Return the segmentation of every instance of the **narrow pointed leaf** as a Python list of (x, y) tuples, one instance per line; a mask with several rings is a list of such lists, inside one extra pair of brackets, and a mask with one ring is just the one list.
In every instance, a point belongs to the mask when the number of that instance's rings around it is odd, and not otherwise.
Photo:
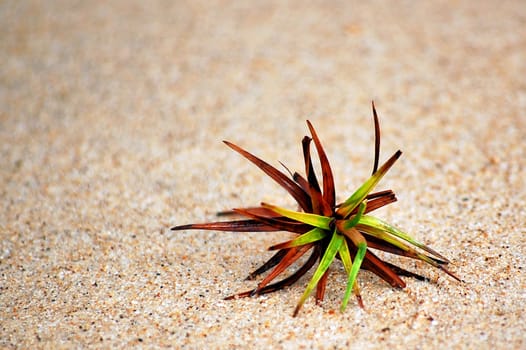
[[(375, 236), (391, 243), (404, 250), (406, 250), (407, 254), (412, 255), (412, 257), (423, 261), (433, 266), (442, 270), (449, 275), (455, 279), (461, 282), (461, 279), (453, 273), (447, 269), (444, 265), (449, 263), (449, 261), (438, 253), (435, 254), (440, 260), (420, 253), (408, 246), (404, 243), (391, 236), (386, 232), (374, 227), (369, 226), (365, 229), (360, 223), (356, 227), (361, 231), (371, 234)], [(428, 250), (435, 251), (425, 246), (424, 247), (428, 249), (421, 248), (429, 252)]]
[(246, 158), (258, 167), (273, 179), (293, 196), (303, 210), (307, 212), (311, 210), (310, 200), (308, 194), (299, 186), (296, 183), (274, 167), (240, 147), (228, 141), (224, 141), (225, 144)]
[(356, 214), (349, 219), (347, 220), (338, 220), (336, 224), (339, 230), (347, 230), (352, 228), (358, 224), (363, 215), (365, 211), (367, 206), (367, 203), (368, 202), (364, 201), (360, 203), (357, 211)]
[(293, 179), (307, 194), (309, 191), (310, 190), (308, 181), (300, 174), (296, 172), (293, 175)]
[(317, 305), (321, 305), (322, 300), (323, 301), (326, 289), (327, 282), (329, 274), (329, 270), (326, 270), (319, 281), (316, 286), (316, 293), (315, 297)]
[[(357, 283), (356, 279), (364, 258), (368, 246), (364, 243), (359, 245), (358, 246), (358, 251), (355, 257), (352, 267), (351, 271), (348, 275), (348, 280), (344, 297), (340, 308), (341, 312), (345, 311), (351, 291), (355, 287)], [(362, 306), (363, 308), (363, 303)]]
[(407, 256), (424, 261), (429, 264), (435, 267), (439, 267), (441, 264), (436, 261), (431, 257), (421, 253), (404, 242), (400, 240), (386, 232), (374, 227), (359, 224), (355, 227), (366, 234), (374, 236), (391, 244), (405, 251)]
[[(383, 190), (385, 191), (381, 191), (373, 193), (368, 194), (365, 198), (371, 203), (373, 199), (376, 200), (380, 200), (380, 199), (384, 200), (389, 203), (387, 203), (382, 205), (380, 205), (374, 209), (376, 209), (382, 206), (396, 201), (397, 200), (395, 195), (393, 191), (391, 190)], [(341, 207), (344, 203), (340, 203), (335, 206), (337, 208)], [(369, 210), (367, 211), (371, 211), (373, 210)]]
[[(341, 259), (344, 266), (346, 272), (349, 277), (352, 270), (353, 265), (346, 239), (344, 239), (342, 244), (339, 250), (339, 255)], [(361, 305), (364, 305), (360, 301), (361, 301), (360, 290), (358, 285), (356, 281), (352, 284), (352, 287), (348, 282), (342, 305), (346, 305), (350, 296), (351, 286)]]
[(440, 265), (437, 267), (453, 278), (459, 282), (463, 282), (463, 280), (455, 274), (447, 269), (444, 265)]
[(334, 259), (343, 241), (344, 237), (336, 232), (332, 236), (331, 240), (312, 278), (307, 286), (305, 291), (295, 309), (293, 316), (296, 316), (304, 303), (310, 294), (329, 267)]
[(268, 260), (263, 264), (247, 276), (246, 280), (252, 280), (259, 275), (267, 271), (271, 268), (277, 265), (283, 258), (287, 253), (289, 251), (286, 249), (282, 249), (284, 250), (280, 250), (275, 254)]
[(378, 183), (381, 179), (387, 172), (394, 163), (401, 155), (401, 151), (397, 151), (390, 159), (383, 164), (381, 168), (364, 183), (352, 196), (347, 199), (337, 211), (338, 214), (343, 217), (347, 217), (352, 211), (355, 208), (364, 200), (369, 193)]
[(194, 224), (189, 224), (185, 225), (175, 226), (171, 228), (172, 231), (189, 230), (187, 229), (200, 230), (215, 230), (220, 231), (243, 232), (267, 232), (278, 231), (282, 229), (271, 226), (259, 221), (255, 220), (237, 220), (235, 221), (217, 222)]
[(332, 214), (332, 210), (328, 204), (324, 203), (321, 190), (311, 161), (310, 150), (310, 144), (311, 140), (309, 137), (305, 136), (302, 141), (303, 154), (304, 154), (305, 171), (307, 175), (309, 189), (308, 193), (310, 194), (313, 212), (319, 214), (328, 215)]
[(367, 207), (365, 213), (366, 213), (370, 212), (387, 205), (397, 201), (397, 199), (395, 195), (392, 191), (384, 191), (387, 192), (391, 192), (385, 194), (381, 196), (369, 198), (371, 196), (366, 196), (367, 203)]
[(288, 172), (292, 179), (293, 176), (293, 174), (290, 170), (285, 164), (280, 161), (278, 161), (283, 168)]
[[(387, 205), (393, 203), (397, 201), (395, 194), (390, 190), (381, 192), (385, 192), (378, 196), (377, 193), (371, 194), (366, 197), (367, 203), (367, 207), (364, 213), (368, 213)], [(354, 215), (357, 211), (358, 208), (354, 208), (350, 215)], [(338, 208), (341, 205), (337, 205)]]
[(347, 274), (350, 273), (352, 266), (352, 260), (351, 256), (347, 242), (347, 240), (344, 240), (338, 252), (343, 265), (345, 270)]
[(366, 215), (360, 219), (360, 224), (386, 232), (407, 242), (431, 254), (448, 263), (449, 263), (449, 260), (431, 248), (416, 240), (404, 232), (393, 226), (384, 221), (372, 216)]
[[(315, 247), (312, 254), (305, 263), (296, 271), (291, 275), (284, 279), (278, 282), (268, 285), (260, 290), (259, 289), (258, 294), (264, 294), (273, 292), (284, 288), (293, 284), (303, 276), (307, 272), (308, 272), (318, 259), (320, 255), (320, 250), (316, 247)], [(245, 292), (229, 296), (224, 299), (227, 300), (231, 300), (231, 299), (247, 297), (251, 296), (254, 290), (250, 290)]]
[(266, 208), (260, 206), (258, 207), (235, 208), (231, 211), (235, 214), (242, 215), (248, 215), (245, 213), (250, 213), (250, 214), (258, 217), (272, 218), (276, 218), (280, 216), (280, 215)]
[(375, 152), (373, 168), (372, 174), (376, 173), (376, 172), (378, 168), (379, 161), (380, 145), (380, 130), (378, 116), (375, 107), (374, 101), (372, 101), (372, 106), (374, 123), (375, 133)]
[(320, 161), (322, 169), (323, 183), (323, 197), (326, 203), (332, 208), (335, 204), (335, 190), (333, 174), (330, 165), (330, 163), (315, 130), (310, 121), (307, 121), (308, 126), (315, 144), (316, 148)]
[(410, 277), (421, 281), (430, 281), (430, 278), (428, 277), (423, 276), (407, 270), (400, 267), (391, 263), (385, 262), (384, 263), (397, 274), (400, 276)]
[(353, 227), (345, 228), (345, 222), (341, 221), (336, 224), (338, 229), (349, 238), (358, 249), (356, 254), (350, 271), (348, 274), (348, 281), (344, 298), (341, 307), (342, 312), (345, 310), (351, 291), (356, 281), (357, 276), (366, 253), (367, 248), (367, 244), (365, 239), (361, 233), (357, 229)]
[(366, 269), (374, 273), (393, 287), (401, 288), (405, 288), (406, 284), (390, 267), (374, 254), (368, 250), (365, 256), (364, 261), (362, 264), (362, 268)]
[(315, 214), (292, 211), (284, 208), (279, 207), (266, 203), (261, 203), (262, 206), (271, 210), (286, 217), (309, 225), (317, 227), (322, 229), (329, 230), (332, 218)]
[(393, 191), (391, 190), (382, 190), (384, 191), (380, 191), (368, 194), (366, 197), (367, 201), (368, 200), (374, 199), (380, 197), (393, 196), (395, 195)]
[(309, 245), (307, 245), (297, 248), (289, 249), (288, 251), (279, 263), (270, 274), (265, 277), (258, 285), (256, 289), (253, 291), (252, 296), (257, 294), (274, 279), (287, 268), (291, 265), (302, 256), (310, 249), (312, 248), (312, 244)]
[[(367, 243), (369, 248), (374, 249), (380, 250), (388, 253), (397, 255), (412, 258), (417, 258), (413, 254), (396, 246), (391, 243), (371, 235), (366, 232), (361, 231), (362, 233), (367, 235)], [(439, 263), (446, 263), (439, 260), (433, 259)]]
[(277, 216), (273, 217), (261, 216), (254, 212), (250, 210), (238, 209), (233, 209), (243, 215), (253, 218), (255, 220), (273, 228), (279, 230), (302, 234), (310, 230), (310, 226), (283, 216)]
[(310, 143), (312, 139), (307, 136), (305, 136), (302, 141), (302, 146), (304, 158), (305, 170), (309, 184), (315, 190), (321, 194), (321, 190), (315, 173), (312, 165), (310, 153)]
[(307, 232), (292, 240), (271, 246), (268, 250), (274, 250), (290, 248), (304, 245), (318, 241), (324, 238), (328, 235), (328, 232), (317, 228), (315, 228)]

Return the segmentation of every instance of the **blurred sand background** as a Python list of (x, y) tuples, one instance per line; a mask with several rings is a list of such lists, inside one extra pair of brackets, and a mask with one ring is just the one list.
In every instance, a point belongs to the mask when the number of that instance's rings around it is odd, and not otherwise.
[[(479, 348), (525, 348), (526, 160), (526, 7), (523, 1), (370, 1), (266, 1), (262, 2), (202, 1), (9, 1), (0, 1), (0, 347), (5, 348), (325, 348), (394, 349)], [(382, 127), (382, 161), (399, 148), (405, 152), (379, 187), (394, 189), (400, 201), (375, 213), (446, 255), (455, 263), (450, 268), (466, 281), (460, 284), (428, 266), (386, 256), (389, 260), (430, 277), (430, 283), (406, 279), (407, 289), (396, 291), (367, 271), (360, 274), (365, 311), (352, 299), (345, 313), (338, 312), (346, 281), (342, 266), (333, 267), (323, 305), (317, 307), (311, 297), (297, 318), (290, 317), (310, 274), (288, 289), (258, 298), (224, 301), (223, 297), (256, 286), (245, 276), (271, 255), (265, 248), (289, 237), (288, 233), (246, 234), (195, 231), (169, 232), (171, 225), (214, 220), (217, 210), (256, 204), (263, 200), (294, 208), (291, 198), (261, 172), (221, 143), (227, 138), (276, 165), (281, 161), (293, 169), (302, 171), (300, 139), (307, 133), (306, 118), (313, 122), (332, 162), (340, 200), (351, 193), (371, 172), (373, 152), (373, 135), (370, 101), (375, 99)]]

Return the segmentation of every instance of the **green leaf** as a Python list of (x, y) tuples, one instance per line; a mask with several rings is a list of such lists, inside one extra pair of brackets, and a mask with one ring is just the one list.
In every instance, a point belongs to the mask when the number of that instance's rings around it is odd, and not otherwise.
[(365, 199), (370, 192), (378, 183), (381, 179), (387, 172), (394, 163), (400, 156), (402, 152), (399, 149), (389, 160), (384, 163), (380, 169), (376, 172), (356, 191), (343, 203), (337, 211), (338, 216), (346, 217)]
[(345, 237), (335, 231), (332, 236), (331, 240), (312, 278), (307, 286), (305, 291), (295, 309), (293, 316), (296, 316), (304, 303), (318, 283), (331, 264), (340, 248)]
[[(348, 281), (344, 298), (342, 302), (341, 309), (342, 313), (345, 309), (351, 292), (351, 290), (355, 286), (357, 276), (366, 253), (367, 247), (367, 243), (365, 239), (361, 233), (354, 227), (344, 228), (346, 221), (338, 221), (336, 224), (338, 230), (351, 240), (358, 249), (356, 254), (355, 259), (349, 272), (348, 273)], [(362, 214), (365, 209), (365, 205), (361, 205)]]
[[(362, 220), (365, 218), (365, 220), (369, 219), (372, 221), (377, 220), (385, 225), (386, 231), (382, 230), (382, 225), (374, 226), (362, 224), (361, 222), (355, 227), (363, 232), (388, 242), (404, 250), (408, 253), (406, 256), (412, 256), (412, 257), (423, 261), (435, 267), (440, 269), (458, 281), (462, 281), (459, 277), (447, 269), (444, 265), (448, 264), (450, 261), (432, 249), (416, 241), (403, 232), (384, 222), (374, 217), (364, 216)], [(436, 258), (420, 253), (403, 242), (397, 239), (398, 235), (402, 239), (407, 240), (401, 237), (409, 238), (408, 242), (418, 247), (435, 256)]]
[(384, 221), (375, 217), (367, 215), (365, 215), (360, 218), (359, 224), (363, 225), (383, 231), (401, 239), (427, 252), (445, 262), (445, 263), (449, 263), (449, 260), (431, 248), (427, 246), (422, 243), (417, 241), (410, 236), (406, 233)]
[(342, 313), (347, 306), (348, 300), (350, 296), (351, 290), (356, 283), (356, 279), (367, 250), (367, 243), (363, 242), (358, 245), (358, 250), (356, 254), (354, 263), (352, 264), (352, 268), (348, 276), (348, 280), (345, 295), (340, 309)]
[(348, 220), (343, 220), (339, 222), (342, 228), (345, 229), (349, 229), (357, 225), (360, 220), (362, 217), (366, 209), (367, 205), (367, 201), (365, 200), (360, 203), (357, 213), (354, 216)]
[(329, 232), (319, 229), (320, 228), (315, 228), (303, 234), (292, 240), (271, 246), (268, 250), (275, 250), (295, 247), (300, 246), (314, 242), (322, 239), (326, 237), (329, 233)]
[(427, 255), (421, 253), (417, 251), (405, 243), (399, 240), (388, 233), (381, 230), (377, 228), (371, 227), (366, 227), (359, 224), (356, 226), (359, 230), (371, 235), (377, 237), (398, 247), (406, 251), (410, 257), (421, 260), (435, 267), (440, 268), (444, 262), (435, 259)]
[(348, 274), (350, 273), (352, 266), (352, 259), (351, 257), (349, 248), (345, 239), (338, 252), (346, 272)]
[(332, 218), (310, 213), (297, 212), (265, 203), (261, 203), (262, 206), (288, 218), (322, 229), (329, 230)]
[[(352, 261), (347, 243), (345, 238), (339, 250), (339, 255), (346, 271), (348, 276), (352, 275), (351, 274), (353, 264)], [(351, 292), (351, 288), (354, 289), (354, 292), (357, 297), (360, 297), (360, 293), (358, 285), (355, 281), (352, 285), (348, 283), (344, 297), (342, 302), (342, 306), (347, 305), (349, 297)]]

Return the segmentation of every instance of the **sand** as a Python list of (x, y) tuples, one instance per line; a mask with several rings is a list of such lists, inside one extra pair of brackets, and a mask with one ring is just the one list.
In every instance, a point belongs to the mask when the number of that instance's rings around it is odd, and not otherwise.
[[(526, 8), (522, 1), (335, 2), (125, 1), (2, 1), (0, 5), (0, 336), (1, 348), (284, 348), (435, 349), (439, 348), (516, 349), (525, 348), (526, 184)], [(215, 220), (217, 211), (266, 201), (295, 209), (290, 196), (247, 161), (220, 143), (224, 139), (233, 141), (279, 167), (279, 160), (294, 170), (302, 171), (301, 139), (308, 131), (304, 120), (311, 120), (324, 144), (335, 173), (338, 200), (343, 200), (370, 175), (373, 157), (372, 99), (376, 103), (382, 127), (382, 161), (399, 148), (405, 153), (378, 187), (396, 191), (399, 201), (376, 212), (377, 216), (396, 225), (451, 259), (451, 269), (465, 281), (461, 284), (432, 267), (384, 254), (385, 259), (431, 278), (429, 283), (406, 278), (407, 289), (395, 290), (366, 270), (359, 274), (365, 310), (352, 299), (344, 313), (338, 311), (347, 278), (339, 262), (331, 270), (325, 300), (319, 307), (310, 297), (296, 319), (291, 316), (311, 274), (288, 289), (256, 298), (225, 301), (223, 297), (255, 287), (257, 281), (244, 281), (247, 274), (271, 256), (266, 247), (289, 238), (289, 233), (234, 233), (195, 231), (171, 232), (172, 225)]]

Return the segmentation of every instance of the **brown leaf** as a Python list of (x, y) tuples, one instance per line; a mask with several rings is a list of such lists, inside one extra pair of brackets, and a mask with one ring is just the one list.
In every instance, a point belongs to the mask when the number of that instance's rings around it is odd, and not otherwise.
[(375, 152), (373, 169), (372, 174), (373, 174), (377, 171), (379, 162), (380, 146), (380, 132), (379, 121), (377, 113), (375, 108), (374, 101), (372, 101), (372, 106), (374, 123), (375, 133)]
[(267, 271), (271, 268), (277, 265), (286, 254), (288, 250), (289, 249), (283, 249), (281, 250), (280, 250), (275, 254), (268, 260), (263, 264), (247, 276), (246, 280), (252, 280), (259, 275)]
[(257, 157), (238, 146), (227, 141), (222, 141), (228, 146), (246, 158), (258, 167), (274, 180), (281, 186), (290, 193), (304, 211), (308, 212), (312, 210), (308, 194), (296, 183), (274, 167)]
[(278, 217), (270, 217), (262, 216), (257, 213), (250, 210), (242, 209), (233, 209), (237, 212), (246, 216), (250, 217), (264, 225), (269, 226), (274, 228), (273, 232), (274, 231), (279, 230), (283, 231), (287, 231), (301, 234), (306, 232), (312, 228), (311, 226), (282, 216)]
[(334, 180), (330, 163), (319, 139), (315, 130), (309, 120), (307, 123), (316, 147), (322, 169), (323, 181), (323, 195), (326, 202), (330, 207), (334, 207), (335, 203), (335, 191)]
[(310, 153), (310, 143), (311, 139), (309, 137), (305, 136), (302, 141), (303, 151), (305, 166), (309, 188), (309, 192), (311, 200), (312, 206), (312, 212), (318, 214), (322, 214), (327, 216), (332, 214), (332, 208), (324, 201), (314, 169), (312, 165)]
[[(296, 271), (292, 274), (286, 278), (280, 281), (266, 286), (257, 292), (260, 294), (264, 294), (273, 292), (282, 289), (295, 283), (299, 279), (307, 272), (308, 272), (318, 259), (320, 255), (320, 250), (315, 246), (311, 255), (307, 261)], [(230, 296), (226, 297), (225, 300), (231, 300), (231, 299), (247, 297), (251, 296), (255, 289)]]
[(278, 229), (273, 226), (267, 225), (257, 220), (235, 220), (237, 221), (214, 222), (209, 223), (191, 224), (175, 226), (170, 229), (175, 231), (191, 229), (212, 230), (222, 231), (243, 232), (267, 232), (278, 231), (281, 229)]
[(253, 295), (259, 294), (259, 292), (281, 273), (309, 250), (312, 248), (313, 244), (304, 245), (304, 246), (288, 249), (287, 253), (283, 257), (280, 262), (276, 266), (273, 271), (262, 280), (252, 294)]

